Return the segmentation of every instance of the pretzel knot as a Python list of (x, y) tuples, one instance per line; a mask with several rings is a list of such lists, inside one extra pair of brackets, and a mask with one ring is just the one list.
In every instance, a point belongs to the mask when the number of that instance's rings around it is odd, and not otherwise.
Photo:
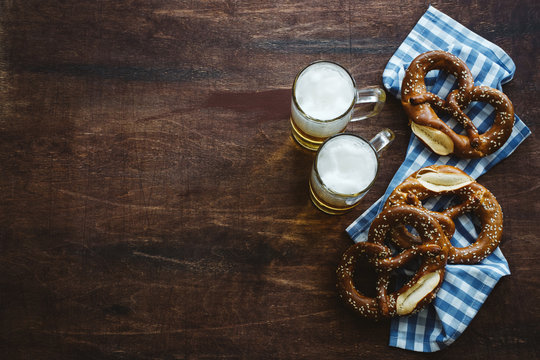
[[(413, 60), (406, 71), (402, 84), (401, 99), (402, 105), (408, 117), (412, 130), (419, 139), (434, 152), (440, 155), (447, 155), (452, 154), (464, 158), (476, 158), (485, 156), (494, 152), (506, 142), (511, 134), (514, 122), (514, 108), (507, 96), (499, 90), (485, 86), (474, 86), (474, 80), (472, 74), (465, 63), (455, 55), (442, 51), (430, 51), (420, 55)], [(445, 100), (426, 90), (425, 77), (428, 72), (435, 69), (443, 70), (455, 76), (459, 86), (449, 94)], [(463, 111), (474, 101), (486, 102), (493, 106), (496, 114), (492, 126), (481, 135), (471, 120)], [(435, 110), (440, 110), (450, 114), (464, 128), (466, 135), (457, 134), (444, 122), (440, 119)]]
[[(411, 175), (395, 188), (388, 198), (381, 212), (372, 222), (368, 235), (368, 241), (355, 244), (346, 251), (337, 271), (339, 295), (351, 308), (364, 317), (375, 318), (408, 315), (419, 310), (432, 301), (443, 281), (446, 263), (459, 264), (474, 264), (480, 262), (497, 248), (502, 236), (502, 210), (494, 196), (488, 190), (462, 171), (452, 166), (442, 165), (433, 165), (421, 169)], [(480, 219), (480, 231), (478, 237), (469, 245), (461, 248), (453, 246), (450, 241), (455, 231), (454, 219), (471, 211)], [(377, 275), (377, 297), (367, 297), (356, 289), (353, 279), (360, 260), (375, 268)], [(420, 266), (411, 279), (397, 291), (390, 293), (388, 289), (392, 272), (412, 261), (415, 257), (420, 259)], [(428, 198), (452, 195), (461, 202), (440, 211), (425, 209), (424, 204)], [(393, 253), (387, 243), (397, 246), (398, 254)]]
[[(421, 169), (411, 175), (395, 188), (388, 198), (383, 209), (389, 209), (397, 206), (408, 205), (420, 208), (427, 212), (438, 221), (445, 233), (448, 250), (448, 263), (459, 264), (472, 264), (477, 263), (492, 253), (499, 245), (502, 235), (502, 223), (503, 219), (501, 207), (491, 192), (462, 171), (454, 167), (445, 165), (433, 165)], [(473, 243), (465, 247), (459, 248), (452, 246), (449, 241), (452, 237), (455, 229), (454, 219), (468, 212), (474, 213), (480, 221), (480, 233)], [(408, 248), (423, 241), (409, 232), (403, 225), (394, 229), (391, 238), (392, 242), (402, 248)], [(460, 203), (439, 211), (432, 211), (424, 208), (423, 202), (429, 198), (450, 195), (459, 199)]]
[[(425, 211), (417, 207), (405, 205), (382, 211), (374, 220), (369, 230), (369, 241), (356, 243), (346, 251), (337, 270), (338, 288), (340, 296), (346, 304), (362, 316), (375, 319), (382, 317), (391, 317), (411, 314), (419, 310), (432, 301), (443, 281), (448, 250), (446, 236), (437, 221)], [(394, 255), (388, 246), (384, 244), (385, 239), (392, 229), (400, 225), (407, 225), (415, 228), (424, 243), (412, 246)], [(367, 297), (357, 290), (353, 280), (358, 261), (363, 261), (375, 268), (377, 275), (377, 297)], [(397, 291), (389, 292), (390, 277), (393, 271), (404, 266), (416, 258), (420, 259), (420, 266), (411, 279)]]

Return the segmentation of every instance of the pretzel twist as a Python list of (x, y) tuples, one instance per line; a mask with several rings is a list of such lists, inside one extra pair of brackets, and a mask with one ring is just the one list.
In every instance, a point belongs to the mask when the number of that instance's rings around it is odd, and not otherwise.
[[(374, 319), (412, 314), (431, 302), (434, 298), (443, 281), (446, 263), (461, 264), (474, 264), (484, 259), (498, 247), (502, 236), (502, 210), (492, 193), (462, 171), (452, 166), (442, 165), (433, 165), (421, 169), (411, 175), (395, 188), (388, 198), (381, 212), (372, 222), (368, 235), (368, 241), (355, 244), (346, 251), (337, 270), (339, 295), (347, 305), (362, 316)], [(470, 245), (460, 248), (453, 246), (450, 241), (455, 230), (454, 219), (471, 211), (480, 219), (481, 229), (477, 239)], [(377, 274), (376, 297), (366, 296), (356, 289), (353, 279), (359, 261), (364, 261), (375, 269)], [(389, 292), (388, 288), (392, 272), (417, 258), (420, 260), (420, 266), (411, 279), (397, 291)], [(459, 199), (461, 203), (439, 211), (428, 210), (422, 204), (427, 198), (452, 195)], [(394, 254), (388, 245), (387, 241), (397, 246), (398, 253)], [(406, 227), (415, 229), (418, 235), (413, 235)]]
[[(438, 222), (426, 212), (419, 208), (406, 205), (385, 210), (376, 217), (369, 229), (369, 242), (360, 242), (350, 247), (344, 254), (341, 262), (337, 270), (338, 288), (340, 296), (347, 305), (362, 316), (374, 319), (412, 314), (422, 308), (433, 300), (443, 280), (448, 251), (446, 238)], [(396, 255), (392, 255), (391, 250), (384, 243), (387, 234), (397, 225), (409, 225), (416, 229), (425, 243), (404, 250)], [(367, 262), (370, 266), (374, 267), (377, 273), (377, 297), (369, 297), (364, 295), (356, 289), (353, 279), (356, 268), (360, 260)], [(390, 293), (388, 288), (392, 272), (417, 258), (421, 261), (419, 268), (411, 279), (397, 291)]]
[[(419, 139), (433, 151), (440, 155), (447, 155), (452, 154), (464, 158), (476, 158), (488, 155), (499, 149), (508, 139), (511, 134), (514, 122), (514, 108), (507, 96), (499, 90), (485, 86), (474, 86), (474, 80), (472, 74), (465, 63), (454, 55), (447, 52), (437, 50), (424, 53), (415, 58), (406, 70), (402, 85), (401, 98), (402, 105), (409, 119), (410, 126)], [(427, 91), (425, 83), (425, 77), (430, 70), (443, 70), (455, 76), (458, 83), (457, 89), (451, 91), (445, 100)], [(492, 126), (484, 133), (480, 134), (470, 118), (463, 112), (474, 100), (488, 103), (494, 107), (496, 115)], [(440, 110), (448, 113), (462, 125), (467, 135), (458, 134), (439, 118), (435, 110)]]
[[(476, 264), (492, 253), (499, 245), (502, 236), (503, 220), (502, 209), (492, 193), (462, 171), (454, 167), (445, 165), (433, 165), (421, 169), (411, 175), (395, 188), (388, 198), (383, 209), (388, 209), (398, 206), (411, 205), (425, 210), (440, 223), (446, 235), (448, 250), (448, 262), (455, 264)], [(449, 241), (452, 237), (455, 228), (454, 219), (468, 212), (474, 213), (478, 218), (481, 224), (481, 229), (477, 239), (471, 244), (465, 247), (459, 248), (452, 246)], [(425, 209), (422, 204), (423, 200), (442, 195), (454, 195), (462, 202), (458, 204), (440, 211), (433, 211)], [(392, 241), (401, 248), (408, 248), (422, 242), (418, 238), (412, 235), (402, 226), (393, 231)]]

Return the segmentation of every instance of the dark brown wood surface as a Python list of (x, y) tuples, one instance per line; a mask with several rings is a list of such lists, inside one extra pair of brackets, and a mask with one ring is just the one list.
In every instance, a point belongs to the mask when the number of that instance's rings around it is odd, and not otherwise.
[(533, 133), (512, 155), (479, 179), (500, 201), (505, 215), (502, 249), (513, 273), (499, 282), (467, 330), (449, 349), (433, 354), (420, 354), (388, 347), (389, 323), (363, 321), (341, 305), (335, 290), (335, 269), (342, 253), (352, 244), (344, 229), (382, 194), (403, 159), (411, 130), (397, 100), (390, 97), (380, 116), (351, 126), (350, 130), (369, 138), (386, 126), (395, 130), (397, 138), (384, 157), (378, 182), (357, 209), (340, 217), (324, 215), (310, 203), (307, 183), (314, 154), (297, 146), (290, 137), (289, 119), (291, 82), (299, 69), (317, 59), (336, 60), (349, 68), (360, 85), (379, 85), (385, 64), (429, 5), (429, 1), (84, 1), (4, 0), (0, 7), (0, 359), (377, 359), (400, 358), (477, 359), (531, 359), (540, 357), (538, 300), (540, 248), (537, 230), (539, 207), (540, 145), (536, 133), (539, 117), (539, 6), (536, 0), (510, 1), (431, 1), (433, 5), (508, 52), (518, 66), (514, 79), (503, 88)]

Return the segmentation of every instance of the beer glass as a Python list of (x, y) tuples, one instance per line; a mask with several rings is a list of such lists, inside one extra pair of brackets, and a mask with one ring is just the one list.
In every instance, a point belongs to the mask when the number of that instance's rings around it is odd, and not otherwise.
[(358, 135), (347, 133), (341, 133), (328, 138), (318, 149), (312, 168), (309, 184), (311, 199), (315, 206), (324, 212), (335, 215), (345, 213), (355, 207), (372, 186), (377, 176), (379, 165), (379, 154), (386, 149), (394, 139), (394, 133), (389, 129), (384, 129), (368, 142)]
[[(298, 73), (293, 83), (290, 120), (292, 127), (293, 138), (302, 146), (311, 150), (317, 150), (326, 138), (344, 131), (350, 121), (358, 121), (374, 116), (380, 112), (386, 99), (385, 91), (378, 87), (370, 87), (357, 89), (355, 80), (345, 68), (335, 62), (325, 61), (318, 61), (309, 65)], [(358, 108), (363, 104), (371, 104), (367, 110)]]

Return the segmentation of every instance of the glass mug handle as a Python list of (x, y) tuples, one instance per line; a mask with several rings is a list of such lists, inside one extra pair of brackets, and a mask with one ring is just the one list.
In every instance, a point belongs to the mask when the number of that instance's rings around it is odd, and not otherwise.
[(395, 137), (395, 135), (393, 131), (387, 128), (382, 130), (369, 141), (379, 156), (390, 144), (391, 144)]
[(373, 107), (371, 111), (365, 114), (357, 116), (353, 116), (350, 121), (360, 121), (379, 114), (385, 102), (386, 98), (386, 93), (382, 88), (378, 87), (365, 87), (367, 88), (357, 89), (357, 100), (355, 104), (355, 112), (358, 112), (357, 107), (361, 104), (365, 104), (374, 103)]

